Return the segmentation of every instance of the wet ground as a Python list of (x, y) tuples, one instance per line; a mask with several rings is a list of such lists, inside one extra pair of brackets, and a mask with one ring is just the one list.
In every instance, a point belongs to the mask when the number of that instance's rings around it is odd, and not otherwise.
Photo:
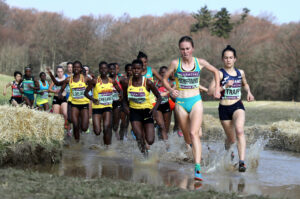
[(156, 141), (151, 148), (148, 160), (144, 159), (137, 149), (136, 142), (132, 139), (122, 142), (114, 141), (112, 146), (108, 148), (104, 147), (99, 137), (89, 134), (82, 136), (81, 142), (77, 144), (69, 140), (64, 149), (62, 161), (60, 164), (52, 166), (36, 166), (34, 169), (41, 172), (56, 174), (62, 176), (70, 176), (81, 177), (91, 179), (105, 177), (115, 179), (120, 179), (135, 182), (159, 185), (175, 186), (185, 189), (192, 190), (196, 189), (201, 190), (208, 190), (212, 189), (216, 191), (230, 193), (234, 192), (241, 196), (246, 196), (252, 194), (283, 198), (299, 198), (300, 192), (300, 154), (267, 150), (264, 150), (265, 141), (259, 140), (247, 149), (247, 158), (246, 162), (248, 169), (246, 173), (239, 173), (233, 165), (238, 161), (236, 156), (232, 162), (230, 159), (230, 153), (224, 151), (223, 143), (219, 142), (207, 142), (203, 143), (203, 154), (202, 169), (204, 180), (201, 184), (193, 180), (193, 171), (194, 165), (192, 161), (191, 151), (186, 149), (183, 139), (174, 134), (170, 136), (170, 150), (166, 151), (164, 142)]

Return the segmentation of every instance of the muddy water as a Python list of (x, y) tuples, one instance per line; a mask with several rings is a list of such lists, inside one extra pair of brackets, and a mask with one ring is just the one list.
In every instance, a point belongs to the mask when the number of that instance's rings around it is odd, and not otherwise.
[(170, 136), (170, 150), (166, 152), (165, 143), (158, 141), (152, 146), (147, 161), (143, 158), (137, 149), (136, 142), (130, 138), (122, 143), (114, 140), (112, 146), (108, 148), (104, 147), (100, 138), (90, 134), (82, 136), (82, 141), (77, 144), (69, 140), (68, 143), (64, 149), (62, 162), (54, 166), (39, 166), (35, 168), (36, 170), (61, 175), (88, 178), (97, 178), (106, 177), (116, 179), (121, 179), (134, 182), (147, 183), (158, 185), (177, 186), (184, 189), (192, 190), (196, 189), (201, 190), (207, 190), (211, 189), (228, 193), (235, 192), (242, 196), (246, 196), (250, 194), (266, 195), (275, 197), (294, 198), (299, 198), (300, 194), (300, 154), (263, 150), (266, 141), (260, 140), (253, 145), (248, 147), (247, 152), (247, 158), (246, 162), (248, 169), (246, 173), (239, 173), (233, 164), (238, 161), (236, 156), (232, 162), (230, 159), (230, 152), (225, 152), (223, 143), (219, 142), (207, 142), (203, 143), (203, 173), (204, 181), (201, 183), (196, 183), (193, 179), (193, 166), (191, 152), (185, 147), (183, 139), (174, 134)]

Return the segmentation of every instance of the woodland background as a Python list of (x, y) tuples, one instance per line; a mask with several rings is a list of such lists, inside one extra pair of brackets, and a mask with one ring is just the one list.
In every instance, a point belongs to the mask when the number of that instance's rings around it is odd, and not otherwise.
[[(252, 16), (250, 11), (246, 8), (240, 13), (229, 13), (225, 8), (213, 12), (204, 6), (194, 13), (179, 12), (166, 14), (162, 16), (143, 16), (135, 19), (126, 14), (118, 18), (109, 15), (89, 16), (83, 16), (77, 19), (69, 19), (60, 13), (42, 12), (32, 9), (19, 9), (8, 6), (5, 1), (0, 0), (0, 73), (12, 75), (15, 70), (23, 71), (25, 66), (31, 65), (35, 74), (45, 70), (46, 65), (53, 68), (62, 62), (79, 60), (84, 64), (89, 65), (92, 71), (97, 74), (98, 63), (104, 60), (108, 62), (119, 62), (122, 71), (125, 64), (135, 59), (140, 50), (148, 54), (149, 64), (157, 69), (161, 66), (166, 65), (179, 56), (178, 45), (179, 38), (184, 35), (189, 35), (193, 37), (195, 44), (195, 50), (194, 55), (205, 59), (218, 68), (222, 68), (221, 55), (222, 50), (229, 44), (237, 50), (238, 59), (236, 66), (244, 70), (248, 81), (257, 100), (300, 100), (300, 21), (287, 24), (275, 24), (272, 16), (267, 15), (258, 17)], [(207, 86), (211, 80), (212, 76), (209, 72), (203, 72), (201, 76), (201, 84)]]

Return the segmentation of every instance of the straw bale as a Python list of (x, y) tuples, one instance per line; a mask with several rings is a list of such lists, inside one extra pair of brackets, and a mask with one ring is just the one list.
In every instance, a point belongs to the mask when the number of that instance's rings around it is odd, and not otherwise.
[(31, 162), (37, 163), (40, 161), (48, 158), (52, 162), (56, 162), (60, 159), (64, 136), (64, 121), (62, 116), (32, 109), (25, 107), (14, 107), (6, 105), (0, 107), (0, 164), (11, 163), (17, 163), (20, 161), (24, 163)]

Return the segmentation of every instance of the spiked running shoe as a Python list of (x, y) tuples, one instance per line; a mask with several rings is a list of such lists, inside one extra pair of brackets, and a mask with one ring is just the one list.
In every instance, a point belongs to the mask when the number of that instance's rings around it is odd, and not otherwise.
[(239, 162), (239, 172), (245, 172), (246, 170), (246, 166), (244, 162)]
[(200, 170), (195, 170), (195, 175), (194, 179), (199, 181), (203, 181), (202, 175)]
[(131, 134), (134, 140), (136, 140), (136, 137), (133, 131), (134, 130), (131, 130)]
[(183, 135), (182, 131), (177, 131), (177, 133), (179, 137), (183, 137)]

